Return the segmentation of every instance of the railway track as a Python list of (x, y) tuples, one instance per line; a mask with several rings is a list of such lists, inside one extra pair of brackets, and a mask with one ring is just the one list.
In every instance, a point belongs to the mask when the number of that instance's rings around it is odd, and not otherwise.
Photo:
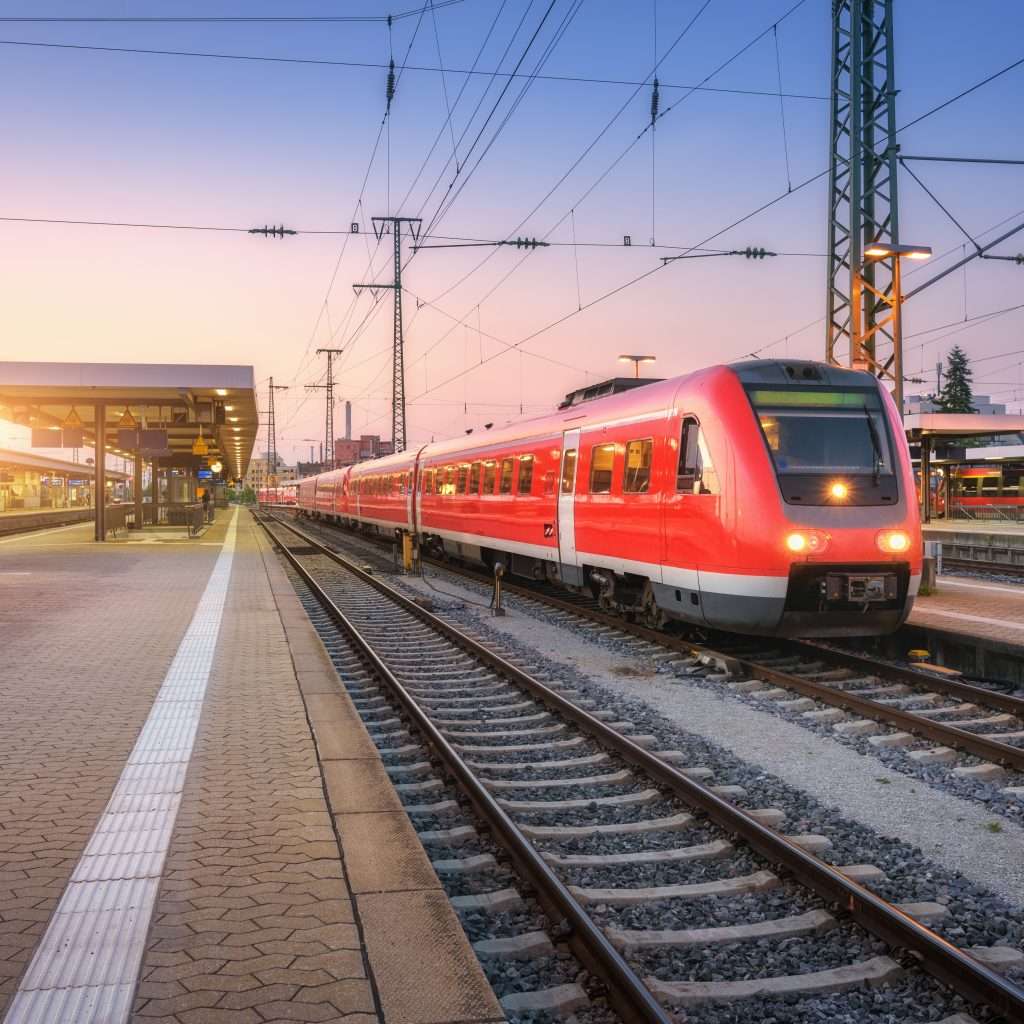
[[(960, 778), (1003, 783), (1005, 769), (1024, 773), (1024, 698), (935, 673), (906, 667), (810, 641), (775, 641), (724, 634), (708, 639), (695, 639), (651, 629), (600, 609), (595, 600), (548, 586), (504, 579), (501, 587), (507, 592), (559, 614), (658, 646), (696, 665), (712, 665), (730, 676), (727, 685), (831, 727), (840, 735), (864, 738), (870, 747), (902, 750), (912, 763), (922, 766), (947, 766)], [(436, 566), (480, 585), (490, 586), (492, 581), (480, 572), (445, 561)], [(353, 535), (336, 527), (321, 527), (323, 537)], [(895, 731), (880, 731), (878, 725)]]
[(942, 561), (944, 568), (1024, 579), (1024, 564), (998, 562), (982, 559), (973, 559), (945, 556), (944, 554)]
[[(343, 673), (351, 695), (400, 783), (409, 816), (426, 818), (432, 840), (456, 845), (457, 837), (443, 825), (455, 802), (435, 799), (445, 786), (401, 737), (408, 725), (419, 735), (534, 891), (558, 933), (603, 984), (612, 1005), (625, 1020), (669, 1021), (676, 1012), (758, 998), (813, 999), (824, 993), (897, 982), (923, 969), (972, 1003), (982, 1004), (1009, 1020), (1024, 1019), (1024, 992), (994, 968), (1007, 951), (960, 950), (922, 924), (935, 907), (890, 905), (861, 883), (881, 874), (869, 864), (834, 868), (813, 853), (828, 843), (823, 837), (782, 835), (770, 826), (783, 816), (776, 808), (744, 809), (736, 787), (703, 786), (701, 766), (682, 764), (679, 752), (651, 750), (652, 738), (635, 735), (629, 723), (610, 722), (571, 693), (534, 677), (290, 524), (277, 520), (263, 523), (325, 618), (357, 653), (359, 668)], [(757, 942), (779, 942), (794, 947), (793, 963), (804, 970), (760, 976), (737, 951)], [(756, 913), (748, 923), (718, 926), (714, 907), (738, 897), (756, 902), (766, 894), (784, 897), (785, 910)], [(687, 928), (666, 928), (660, 911), (667, 902), (685, 905)], [(715, 980), (691, 981), (696, 966), (710, 958), (717, 962)], [(473, 873), (475, 857), (447, 862), (446, 869)], [(502, 899), (500, 892), (480, 892), (477, 908)]]

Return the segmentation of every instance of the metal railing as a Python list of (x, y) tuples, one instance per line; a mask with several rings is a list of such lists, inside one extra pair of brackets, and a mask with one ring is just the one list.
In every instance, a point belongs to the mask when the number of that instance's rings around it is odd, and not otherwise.
[(949, 507), (947, 518), (954, 520), (1005, 522), (1017, 523), (1024, 522), (1024, 506), (999, 504), (965, 505), (954, 501)]

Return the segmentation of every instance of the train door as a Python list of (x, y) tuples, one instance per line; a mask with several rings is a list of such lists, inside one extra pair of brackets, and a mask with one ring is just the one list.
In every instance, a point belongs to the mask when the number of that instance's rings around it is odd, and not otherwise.
[(564, 564), (577, 565), (575, 535), (575, 487), (579, 448), (580, 430), (564, 431), (561, 468), (558, 492), (558, 531), (559, 559)]

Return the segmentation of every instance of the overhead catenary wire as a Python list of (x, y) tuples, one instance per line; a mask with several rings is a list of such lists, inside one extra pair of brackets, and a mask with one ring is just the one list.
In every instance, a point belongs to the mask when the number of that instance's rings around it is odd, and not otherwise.
[[(511, 235), (519, 231), (546, 203), (588, 156), (630, 106), (646, 83), (657, 73), (659, 68), (684, 39), (710, 4), (707, 0), (686, 22), (671, 44), (656, 62), (643, 82), (638, 83), (636, 87), (569, 167), (509, 233)], [(642, 131), (617, 156), (569, 208), (575, 209), (590, 196), (637, 144), (643, 135)], [(701, 80), (706, 83), (737, 59), (769, 31), (770, 27), (756, 36)], [(474, 275), (494, 256), (492, 252), (436, 297), (441, 299)], [(506, 272), (484, 297), (489, 299), (525, 262), (525, 255)], [(777, 20), (782, 22), (803, 6), (806, 0), (799, 0)], [(568, 210), (542, 237), (546, 241), (569, 216)], [(692, 89), (683, 100), (696, 91)]]
[[(286, 57), (265, 55), (158, 49), (137, 47), (121, 47), (22, 40), (0, 39), (0, 46), (139, 55), (213, 59), (217, 60), (336, 67), (360, 70), (389, 70), (386, 63), (319, 58)], [(537, 81), (557, 83), (626, 87), (642, 86), (647, 83), (624, 79), (606, 78), (572, 75), (512, 73), (498, 70), (479, 70), (474, 66), (470, 68), (459, 68), (410, 64), (404, 69), (411, 72), (453, 75), (466, 77), (521, 78), (534, 77)], [(661, 81), (661, 90), (685, 90), (768, 98), (774, 99), (778, 94), (772, 90), (731, 87), (714, 87)], [(787, 92), (783, 95), (788, 99), (827, 102), (828, 96), (808, 93)]]
[[(130, 23), (155, 24), (178, 23), (376, 23), (401, 20), (419, 15), (420, 17), (427, 5), (395, 14), (381, 15), (301, 15), (181, 16), (0, 16), (0, 23), (109, 23), (113, 24)], [(431, 5), (439, 9), (462, 3), (462, 0), (439, 0)]]
[(779, 91), (779, 103), (781, 128), (787, 185), (787, 191), (792, 191), (792, 182), (785, 110), (785, 102), (782, 93), (782, 72), (780, 46), (778, 36), (778, 27), (776, 23), (772, 28), (776, 65), (777, 79)]
[[(464, 175), (463, 173), (469, 160), (515, 79), (509, 76), (479, 128), (471, 144), (463, 153), (462, 165), (453, 179), (433, 216), (426, 221), (425, 230), (429, 232), (451, 207), (483, 159), (507, 121), (506, 117), (477, 161)], [(542, 31), (556, 5), (559, 0), (550, 0), (548, 5), (522, 51), (513, 69), (512, 74), (518, 73)], [(571, 12), (573, 16), (581, 5), (583, 0), (576, 0), (575, 5)], [(523, 89), (528, 89), (533, 80), (527, 76)], [(459, 184), (454, 195), (449, 196), (457, 180)]]
[[(662, 263), (606, 291), (576, 310), (572, 310), (530, 333), (510, 346), (517, 348), (557, 327), (576, 316), (650, 277), (670, 264)], [(699, 244), (703, 246), (768, 209), (828, 174), (827, 169), (805, 179), (790, 190), (771, 199), (703, 239)], [(982, 85), (990, 83), (1008, 71), (1024, 63), (1022, 59), (987, 77), (980, 84), (959, 92), (957, 96), (938, 104), (897, 129), (897, 133), (920, 122), (946, 108), (953, 102), (970, 94)], [(428, 389), (432, 392), (461, 377), (466, 370), (453, 375)], [(512, 349), (507, 349), (489, 356), (485, 362), (496, 358)], [(412, 398), (412, 403), (429, 392), (425, 391)]]

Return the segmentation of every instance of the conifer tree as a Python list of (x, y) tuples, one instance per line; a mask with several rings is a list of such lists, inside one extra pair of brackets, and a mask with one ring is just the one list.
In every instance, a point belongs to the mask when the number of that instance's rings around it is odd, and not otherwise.
[(972, 375), (967, 356), (958, 345), (950, 351), (944, 375), (945, 379), (937, 399), (937, 404), (941, 411), (947, 413), (974, 413), (978, 410), (973, 407)]

